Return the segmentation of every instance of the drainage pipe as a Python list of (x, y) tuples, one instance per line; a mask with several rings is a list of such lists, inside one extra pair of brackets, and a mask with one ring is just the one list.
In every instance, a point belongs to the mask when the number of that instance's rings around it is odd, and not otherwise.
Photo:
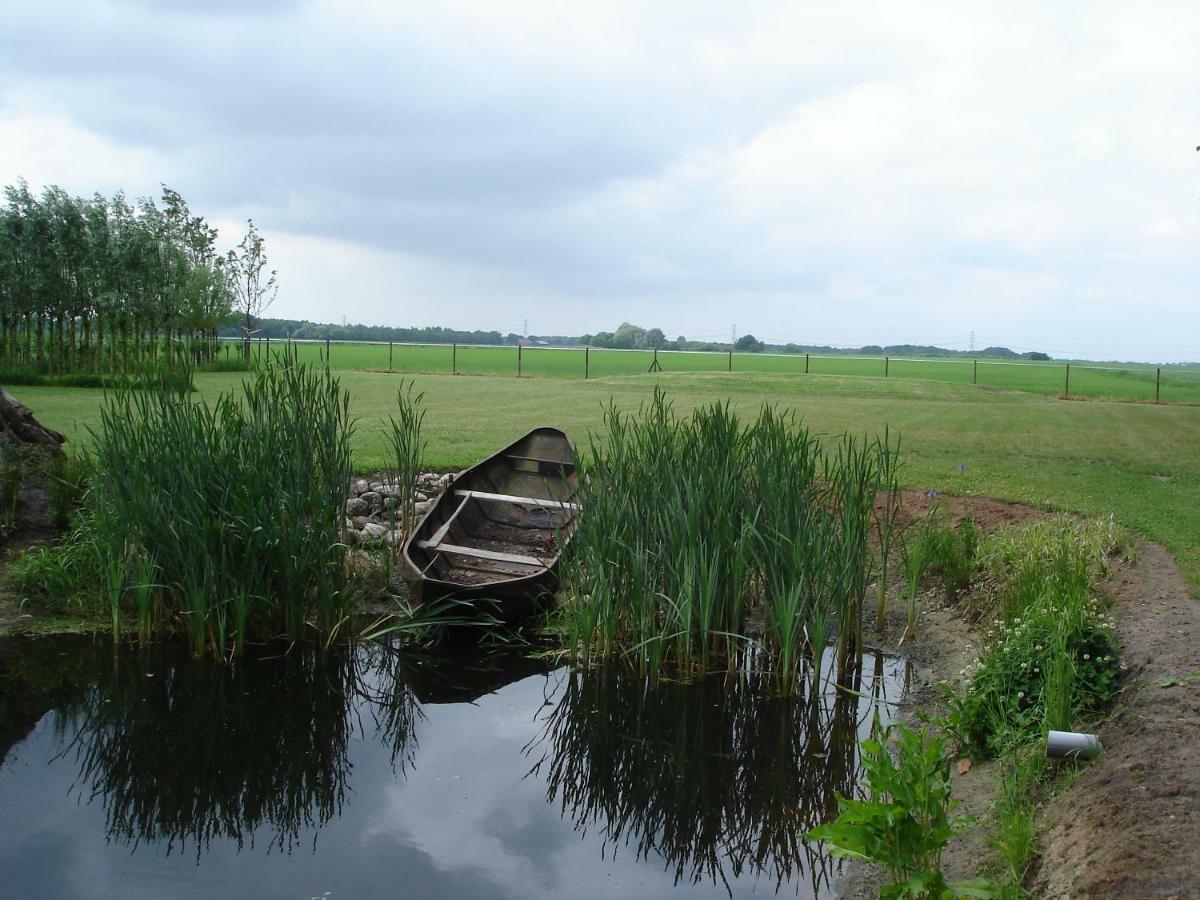
[(1051, 758), (1095, 759), (1103, 749), (1097, 736), (1090, 734), (1049, 730), (1047, 740), (1047, 756)]

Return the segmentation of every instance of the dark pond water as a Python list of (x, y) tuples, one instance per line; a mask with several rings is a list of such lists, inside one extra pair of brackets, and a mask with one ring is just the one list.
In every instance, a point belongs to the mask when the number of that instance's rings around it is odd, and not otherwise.
[(754, 684), (718, 679), (650, 688), (618, 671), (577, 672), (515, 657), (422, 658), (384, 647), (247, 660), (230, 667), (192, 661), (169, 647), (117, 652), (92, 639), (0, 641), (0, 896), (19, 898), (121, 897), (437, 897), (441, 898), (809, 896), (826, 892), (837, 870), (798, 838), (802, 831), (836, 811), (834, 792), (853, 793), (857, 774), (856, 735), (867, 733), (879, 698), (899, 699), (906, 675), (901, 661), (868, 656), (860, 688), (875, 700), (844, 694), (784, 700)]

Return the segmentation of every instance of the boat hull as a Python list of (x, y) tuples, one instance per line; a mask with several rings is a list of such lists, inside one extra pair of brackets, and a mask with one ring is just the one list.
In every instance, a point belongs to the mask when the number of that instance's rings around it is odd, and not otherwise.
[(406, 571), (415, 601), (424, 603), (448, 597), (475, 603), (509, 621), (527, 616), (557, 587), (559, 554), (569, 540), (578, 506), (574, 503), (577, 481), (575, 450), (564, 432), (553, 428), (538, 428), (454, 478), (416, 527), (404, 547)]

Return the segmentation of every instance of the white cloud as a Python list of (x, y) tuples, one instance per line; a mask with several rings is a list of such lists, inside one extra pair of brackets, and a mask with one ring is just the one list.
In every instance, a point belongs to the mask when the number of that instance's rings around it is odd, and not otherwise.
[(1187, 236), (1197, 234), (1198, 131), (1190, 100), (1200, 89), (1194, 58), (1200, 10), (1181, 2), (1136, 15), (1124, 5), (946, 4), (914, 10), (887, 4), (523, 4), (521, 8), (463, 0), (439, 3), (279, 4), (256, 16), (119, 4), (24, 8), (0, 42), (0, 172), (85, 193), (123, 186), (137, 194), (168, 181), (215, 221), (254, 217), (270, 237), (284, 286), (274, 311), (280, 315), (512, 329), (525, 317), (542, 333), (613, 328), (623, 317), (687, 335), (726, 333), (732, 321), (762, 337), (883, 343), (944, 338), (947, 327), (1021, 345), (1106, 348), (1104, 355), (1147, 357), (1193, 327), (1187, 302), (1200, 270)]

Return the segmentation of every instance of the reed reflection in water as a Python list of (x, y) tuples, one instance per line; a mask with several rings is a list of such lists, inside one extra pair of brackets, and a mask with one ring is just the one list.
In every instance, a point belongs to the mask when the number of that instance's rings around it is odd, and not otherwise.
[(0, 652), (0, 698), (15, 691), (31, 700), (8, 765), (0, 765), (0, 799), (27, 812), (4, 823), (0, 861), (27, 896), (91, 896), (95, 886), (83, 875), (74, 893), (51, 876), (87, 858), (114, 888), (136, 896), (169, 885), (173, 896), (211, 896), (213, 885), (238, 882), (248, 893), (386, 895), (399, 865), (417, 895), (484, 897), (560, 896), (568, 887), (580, 897), (670, 893), (672, 883), (686, 896), (754, 895), (766, 886), (804, 895), (827, 891), (834, 868), (798, 835), (835, 811), (834, 791), (854, 792), (858, 773), (857, 736), (868, 731), (873, 711), (901, 693), (902, 664), (869, 655), (860, 696), (843, 692), (781, 694), (777, 682), (717, 677), (689, 684), (665, 682), (654, 688), (618, 670), (573, 671), (516, 654), (420, 657), (405, 649), (375, 644), (322, 652), (297, 648), (283, 656), (245, 655), (230, 666), (192, 658), (179, 647), (114, 648), (106, 642), (84, 641), (52, 653)]
[(630, 849), (640, 859), (659, 858), (678, 884), (711, 881), (729, 887), (732, 879), (753, 876), (778, 885), (795, 879), (817, 895), (829, 888), (837, 864), (799, 836), (808, 829), (837, 815), (836, 792), (855, 796), (859, 773), (858, 738), (869, 734), (875, 713), (887, 720), (890, 701), (899, 700), (909, 673), (904, 662), (875, 653), (864, 660), (871, 674), (853, 679), (852, 693), (836, 688), (829, 670), (820, 691), (813, 692), (811, 680), (784, 697), (769, 677), (716, 675), (688, 684), (661, 682), (655, 686), (620, 667), (564, 672), (542, 732), (525, 750), (537, 760), (531, 772), (546, 779), (548, 796), (581, 834), (599, 828), (607, 855)]
[(249, 657), (230, 665), (190, 659), (169, 648), (151, 647), (135, 655), (110, 656), (108, 666), (75, 703), (59, 710), (55, 725), (66, 746), (63, 753), (78, 760), (80, 796), (104, 807), (109, 839), (133, 844), (162, 842), (168, 854), (191, 843), (198, 857), (213, 840), (232, 840), (240, 849), (262, 832), (268, 835), (269, 848), (291, 852), (304, 832), (315, 832), (343, 811), (351, 770), (347, 747), (355, 731), (372, 724), (378, 738), (391, 748), (393, 764), (403, 770), (413, 751), (413, 726), (421, 712), (404, 673), (405, 657), (384, 647), (294, 652), (278, 658)]

